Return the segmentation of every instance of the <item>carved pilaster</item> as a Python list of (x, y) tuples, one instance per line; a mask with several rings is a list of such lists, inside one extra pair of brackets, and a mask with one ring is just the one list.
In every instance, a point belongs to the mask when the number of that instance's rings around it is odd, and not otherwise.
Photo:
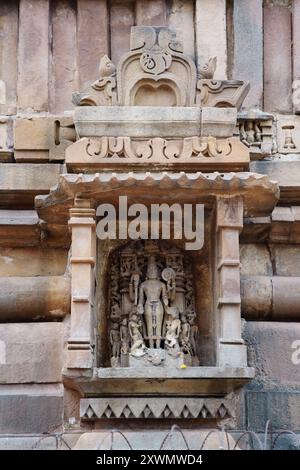
[(91, 368), (93, 364), (93, 349), (94, 345), (93, 332), (93, 320), (94, 290), (95, 280), (94, 271), (96, 252), (95, 217), (95, 210), (91, 208), (91, 204), (89, 200), (75, 198), (75, 208), (70, 209), (70, 216), (69, 225), (72, 231), (71, 266), (71, 275), (72, 279), (71, 288), (71, 331), (68, 343), (67, 367), (74, 369), (84, 369)]
[(218, 278), (217, 300), (219, 315), (219, 331), (218, 366), (242, 367), (247, 365), (246, 347), (241, 336), (241, 308), (240, 283), (239, 234), (243, 226), (243, 199), (238, 197), (226, 198), (217, 198), (217, 214), (216, 218), (217, 238), (217, 280)]

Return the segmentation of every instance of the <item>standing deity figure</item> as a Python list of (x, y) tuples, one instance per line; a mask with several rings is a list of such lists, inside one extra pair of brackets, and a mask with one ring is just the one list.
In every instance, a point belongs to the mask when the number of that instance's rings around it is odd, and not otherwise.
[(140, 315), (144, 313), (148, 340), (150, 348), (154, 348), (154, 343), (157, 349), (160, 348), (162, 336), (162, 329), (164, 314), (164, 307), (168, 306), (168, 296), (165, 284), (159, 280), (159, 275), (154, 256), (150, 256), (148, 262), (146, 280), (140, 285), (139, 292), (139, 300), (138, 307)]

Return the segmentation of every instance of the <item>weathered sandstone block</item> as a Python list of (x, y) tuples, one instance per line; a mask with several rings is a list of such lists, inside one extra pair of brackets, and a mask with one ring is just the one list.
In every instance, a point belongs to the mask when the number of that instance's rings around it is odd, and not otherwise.
[(263, 4), (262, 0), (238, 0), (234, 5), (233, 17), (234, 35), (233, 69), (232, 74), (234, 78), (250, 81), (251, 86), (250, 91), (243, 106), (247, 107), (262, 106), (263, 84)]
[(263, 244), (244, 244), (240, 246), (241, 268), (241, 275), (255, 276), (272, 275), (273, 273), (271, 260), (270, 253), (267, 246)]
[(1, 39), (0, 44), (0, 113), (8, 115), (14, 114), (16, 110), (16, 99), (17, 77), (17, 61), (18, 27), (18, 0), (11, 0), (8, 2), (1, 2), (0, 9), (0, 35)]
[(300, 325), (296, 323), (260, 322), (247, 322), (244, 327), (243, 336), (248, 345), (248, 361), (252, 366), (256, 368), (256, 376), (255, 381), (251, 383), (251, 388), (256, 388), (262, 385), (264, 389), (275, 389), (279, 390), (283, 388), (293, 389), (297, 390), (299, 388), (300, 374), (300, 366), (293, 363), (292, 356), (295, 351), (292, 346), (294, 341), (300, 340)]
[(287, 6), (266, 4), (264, 10), (264, 107), (266, 111), (288, 112), (292, 111), (292, 77), (291, 22), (291, 14), (290, 10)]
[(0, 276), (60, 276), (64, 274), (66, 267), (68, 254), (67, 250), (56, 248), (55, 249), (51, 248), (30, 247), (26, 248), (5, 248), (0, 248)]
[[(77, 18), (78, 26), (77, 34), (78, 48), (78, 69), (80, 86), (85, 87), (89, 81), (97, 78), (98, 74), (98, 68), (100, 57), (108, 53), (109, 46), (108, 43), (108, 35), (109, 28), (108, 19), (107, 4), (106, 0), (78, 0), (77, 3), (78, 14)], [(123, 21), (123, 17), (119, 19)]]
[(136, 21), (138, 25), (161, 26), (166, 25), (167, 17), (166, 18), (167, 12), (167, 6), (165, 0), (146, 0), (148, 1), (140, 0), (136, 0)]
[(61, 276), (51, 276), (47, 277), (0, 277), (0, 288), (3, 293), (0, 297), (0, 321), (26, 321), (51, 319), (62, 319), (70, 310), (70, 278)]
[[(51, 112), (63, 112), (73, 108), (72, 101), (72, 92), (78, 87), (78, 76), (75, 57), (77, 53), (76, 22), (76, 13), (71, 3), (67, 0), (64, 0), (54, 3), (54, 9), (52, 15), (52, 66), (51, 73), (54, 79), (50, 81), (50, 102), (49, 104)], [(92, 43), (95, 51), (96, 50), (94, 41)], [(90, 27), (85, 31), (91, 31)], [(93, 64), (97, 66), (97, 60)], [(88, 2), (78, 2), (79, 4)]]
[(111, 2), (110, 15), (110, 24), (111, 46), (111, 58), (114, 63), (117, 64), (124, 53), (130, 49), (130, 32), (131, 28), (134, 24), (135, 20), (134, 15), (134, 6), (133, 2), (129, 1), (123, 1), (121, 2), (114, 0)]
[(59, 384), (46, 384), (42, 385), (32, 384), (28, 385), (0, 385), (0, 413), (1, 417), (0, 424), (0, 433), (10, 434), (35, 433), (48, 433), (58, 431), (63, 421), (63, 387)]
[(0, 383), (5, 384), (32, 383), (53, 383), (61, 381), (61, 373), (63, 357), (63, 342), (64, 328), (63, 323), (54, 323), (23, 323), (11, 324), (13, 323), (0, 324), (0, 345), (1, 349), (0, 360)]
[(207, 62), (210, 57), (217, 56), (217, 66), (214, 79), (227, 79), (227, 54), (226, 23), (226, 4), (225, 0), (196, 0), (196, 41), (197, 49), (198, 67), (202, 66)]
[(195, 59), (195, 34), (194, 11), (194, 0), (173, 0), (172, 3), (169, 15), (169, 24), (170, 28), (176, 31), (178, 39), (183, 45), (183, 52), (188, 55), (193, 59)]
[(36, 111), (48, 111), (48, 56), (49, 34), (49, 4), (48, 0), (37, 0), (33, 2), (29, 0), (21, 0), (19, 10), (19, 37), (23, 39), (19, 41), (18, 55), (18, 87), (17, 91), (18, 99), (18, 107), (22, 110), (33, 109)]
[(44, 194), (48, 193), (50, 188), (57, 183), (58, 177), (61, 172), (62, 166), (59, 164), (26, 164), (0, 163), (0, 206), (7, 208), (11, 206), (16, 207), (16, 205), (20, 208), (34, 208), (34, 197), (39, 194)]

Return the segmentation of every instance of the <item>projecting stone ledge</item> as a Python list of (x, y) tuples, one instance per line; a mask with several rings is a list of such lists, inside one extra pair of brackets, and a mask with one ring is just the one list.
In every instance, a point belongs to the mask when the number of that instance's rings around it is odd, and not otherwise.
[(34, 207), (34, 198), (36, 195), (48, 193), (50, 188), (56, 184), (60, 173), (61, 173), (62, 165), (58, 164), (33, 164), (27, 163), (23, 164), (19, 163), (0, 163), (0, 208), (8, 209), (10, 207), (16, 207), (26, 209), (30, 209)]
[(227, 194), (233, 197), (242, 197), (244, 202), (244, 216), (249, 217), (255, 217), (269, 215), (278, 201), (279, 195), (279, 189), (277, 183), (272, 181), (266, 176), (253, 173), (229, 173), (223, 174), (216, 172), (212, 173), (158, 172), (125, 172), (123, 173), (98, 173), (90, 175), (82, 174), (64, 174), (59, 177), (57, 186), (51, 189), (49, 195), (36, 197), (35, 203), (40, 218), (47, 222), (66, 224), (69, 218), (69, 210), (74, 204), (74, 198), (78, 196), (93, 200), (95, 206), (104, 202), (115, 201), (118, 196), (123, 196), (125, 190), (128, 197), (128, 204), (132, 201), (143, 203), (148, 206), (150, 204), (174, 201), (174, 196), (183, 203), (194, 203), (195, 199), (212, 207), (215, 197)]
[(63, 374), (66, 385), (71, 384), (85, 397), (116, 396), (124, 395), (139, 396), (145, 394), (149, 395), (170, 396), (200, 397), (213, 396), (223, 397), (232, 391), (240, 388), (246, 383), (253, 379), (255, 374), (255, 369), (251, 367), (187, 367), (186, 369), (176, 368), (166, 369), (162, 367), (155, 366), (142, 369), (136, 369), (123, 367), (117, 368), (100, 368), (88, 371), (81, 371), (74, 369), (64, 370)]

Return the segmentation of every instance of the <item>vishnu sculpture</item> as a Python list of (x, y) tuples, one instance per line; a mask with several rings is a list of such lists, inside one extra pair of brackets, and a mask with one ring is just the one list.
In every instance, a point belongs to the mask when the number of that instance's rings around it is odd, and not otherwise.
[(195, 321), (196, 317), (192, 277), (189, 264), (185, 262), (185, 256), (179, 250), (164, 246), (158, 242), (137, 242), (126, 247), (115, 255), (111, 269), (110, 296), (110, 329), (111, 357), (110, 363), (112, 367), (129, 366), (130, 358), (143, 359), (138, 363), (143, 364), (147, 361), (153, 365), (164, 365), (166, 356), (173, 358), (181, 358), (190, 365), (198, 365), (197, 349), (198, 329)]

